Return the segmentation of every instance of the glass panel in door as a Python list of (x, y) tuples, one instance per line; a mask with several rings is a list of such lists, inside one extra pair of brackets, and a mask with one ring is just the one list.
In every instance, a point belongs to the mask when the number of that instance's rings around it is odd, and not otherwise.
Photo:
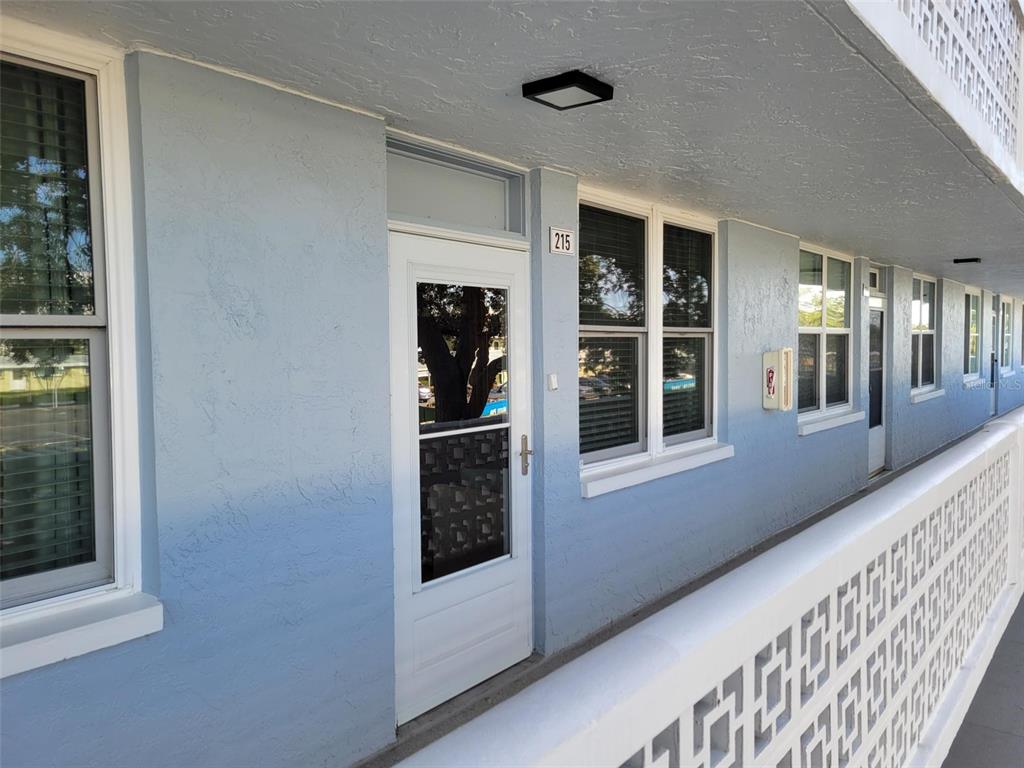
[(881, 426), (883, 421), (883, 359), (884, 345), (883, 340), (884, 326), (883, 311), (879, 309), (870, 309), (869, 341), (869, 428)]
[(417, 284), (417, 383), (419, 448), (421, 581), (425, 583), (510, 553), (509, 488), (510, 454), (509, 419), (509, 369), (507, 351), (507, 292), (503, 289), (447, 283), (422, 282)]

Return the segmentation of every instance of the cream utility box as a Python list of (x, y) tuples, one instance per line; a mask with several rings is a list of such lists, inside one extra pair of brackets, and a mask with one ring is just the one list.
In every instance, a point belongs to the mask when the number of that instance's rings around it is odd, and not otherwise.
[(762, 404), (764, 409), (771, 410), (790, 411), (793, 407), (793, 348), (783, 348), (763, 353), (762, 392)]

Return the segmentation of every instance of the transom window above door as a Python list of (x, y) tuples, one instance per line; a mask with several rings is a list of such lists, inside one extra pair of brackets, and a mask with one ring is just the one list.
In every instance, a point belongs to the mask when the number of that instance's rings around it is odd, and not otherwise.
[(579, 206), (579, 398), (581, 462), (590, 466), (631, 457), (649, 457), (702, 440), (713, 439), (714, 299), (715, 234), (655, 207), (625, 207), (587, 202)]
[(847, 260), (801, 249), (800, 255), (798, 301), (799, 343), (797, 366), (798, 409), (801, 414), (810, 414), (850, 406), (852, 299), (852, 263)]

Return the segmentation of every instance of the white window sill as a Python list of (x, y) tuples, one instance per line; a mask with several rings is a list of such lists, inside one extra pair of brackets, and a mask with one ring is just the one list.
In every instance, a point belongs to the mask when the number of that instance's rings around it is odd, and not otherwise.
[(798, 418), (798, 436), (805, 436), (854, 423), (864, 420), (866, 415), (864, 411), (848, 412), (833, 414), (820, 415), (816, 414), (812, 417), (806, 417)]
[(1000, 374), (1000, 378), (1007, 378), (1016, 375), (1016, 372), (1011, 368), (1007, 369), (1001, 369)]
[(926, 402), (946, 395), (944, 389), (938, 388), (929, 388), (931, 389), (917, 391), (912, 390), (910, 394), (910, 403), (915, 404)]
[(688, 452), (674, 452), (626, 466), (586, 471), (581, 475), (581, 493), (584, 498), (592, 498), (600, 495), (640, 484), (719, 461), (730, 458), (735, 454), (732, 444), (714, 443)]
[(980, 372), (975, 373), (969, 373), (963, 375), (963, 382), (966, 384), (972, 384), (984, 380)]
[(163, 606), (157, 598), (145, 593), (109, 593), (87, 597), (57, 606), (33, 610), (0, 620), (0, 677), (4, 678), (160, 631), (163, 627)]

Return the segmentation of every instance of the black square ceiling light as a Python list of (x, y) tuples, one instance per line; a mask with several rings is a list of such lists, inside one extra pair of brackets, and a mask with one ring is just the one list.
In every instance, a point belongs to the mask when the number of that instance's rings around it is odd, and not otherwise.
[(522, 96), (557, 110), (563, 111), (596, 103), (612, 100), (614, 87), (578, 70), (574, 70), (528, 83), (522, 85)]

